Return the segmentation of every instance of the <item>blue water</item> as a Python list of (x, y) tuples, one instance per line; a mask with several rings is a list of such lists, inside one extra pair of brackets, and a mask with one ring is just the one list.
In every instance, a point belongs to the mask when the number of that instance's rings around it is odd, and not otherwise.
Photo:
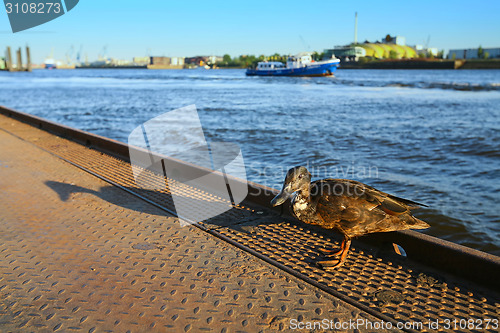
[(301, 164), (308, 166), (314, 177), (336, 177), (360, 180), (387, 192), (429, 205), (414, 213), (432, 225), (426, 233), (500, 256), (500, 70), (344, 70), (340, 69), (335, 77), (313, 78), (275, 78), (245, 77), (243, 70), (177, 70), (165, 71), (143, 70), (38, 70), (31, 73), (0, 73), (0, 104), (71, 126), (125, 142), (133, 129), (152, 117), (194, 103), (198, 110), (207, 140), (236, 142), (240, 145), (247, 168), (247, 179), (276, 188), (280, 188), (285, 172), (289, 167)]

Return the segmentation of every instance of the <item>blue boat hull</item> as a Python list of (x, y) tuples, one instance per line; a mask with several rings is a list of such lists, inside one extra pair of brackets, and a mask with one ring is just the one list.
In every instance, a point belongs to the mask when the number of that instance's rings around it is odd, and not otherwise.
[(246, 71), (246, 75), (251, 76), (327, 76), (332, 75), (337, 69), (339, 65), (339, 61), (331, 61), (327, 63), (318, 62), (299, 68), (291, 68), (273, 69), (265, 70), (249, 69)]

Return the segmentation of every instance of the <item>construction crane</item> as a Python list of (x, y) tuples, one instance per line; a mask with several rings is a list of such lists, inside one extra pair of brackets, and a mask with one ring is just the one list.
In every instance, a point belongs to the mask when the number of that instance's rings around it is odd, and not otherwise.
[(66, 57), (66, 62), (68, 65), (72, 63), (73, 63), (74, 46), (72, 44), (69, 49), (66, 53), (65, 55)]
[(107, 47), (109, 46), (105, 45), (104, 44), (102, 51), (101, 49), (101, 53), (98, 54), (98, 60), (108, 60), (106, 59), (107, 55)]
[(302, 43), (308, 52), (309, 50), (310, 52), (310, 47), (306, 42), (302, 36), (303, 35), (299, 35), (299, 37)]
[(431, 36), (429, 34), (427, 38), (427, 39), (424, 45), (425, 50), (427, 51), (427, 49), (428, 49)]
[(78, 64), (81, 64), (81, 57), (83, 49), (83, 45), (80, 45), (80, 48), (78, 52), (77, 51), (76, 59)]

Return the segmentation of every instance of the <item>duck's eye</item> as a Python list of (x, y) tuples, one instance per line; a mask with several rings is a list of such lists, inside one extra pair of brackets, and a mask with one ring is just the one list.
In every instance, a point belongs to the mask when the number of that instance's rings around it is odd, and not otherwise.
[(303, 174), (299, 174), (298, 179), (299, 179), (303, 178)]

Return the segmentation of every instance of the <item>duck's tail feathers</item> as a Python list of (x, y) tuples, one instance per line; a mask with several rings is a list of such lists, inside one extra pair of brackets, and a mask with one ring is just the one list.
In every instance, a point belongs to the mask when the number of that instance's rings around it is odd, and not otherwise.
[(430, 225), (424, 221), (417, 218), (411, 215), (407, 214), (406, 214), (403, 219), (402, 219), (409, 228), (410, 229), (425, 229), (430, 228)]
[(410, 209), (415, 209), (421, 207), (428, 207), (427, 205), (410, 200), (406, 199), (391, 195), (388, 195), (390, 198), (401, 202), (409, 206)]

